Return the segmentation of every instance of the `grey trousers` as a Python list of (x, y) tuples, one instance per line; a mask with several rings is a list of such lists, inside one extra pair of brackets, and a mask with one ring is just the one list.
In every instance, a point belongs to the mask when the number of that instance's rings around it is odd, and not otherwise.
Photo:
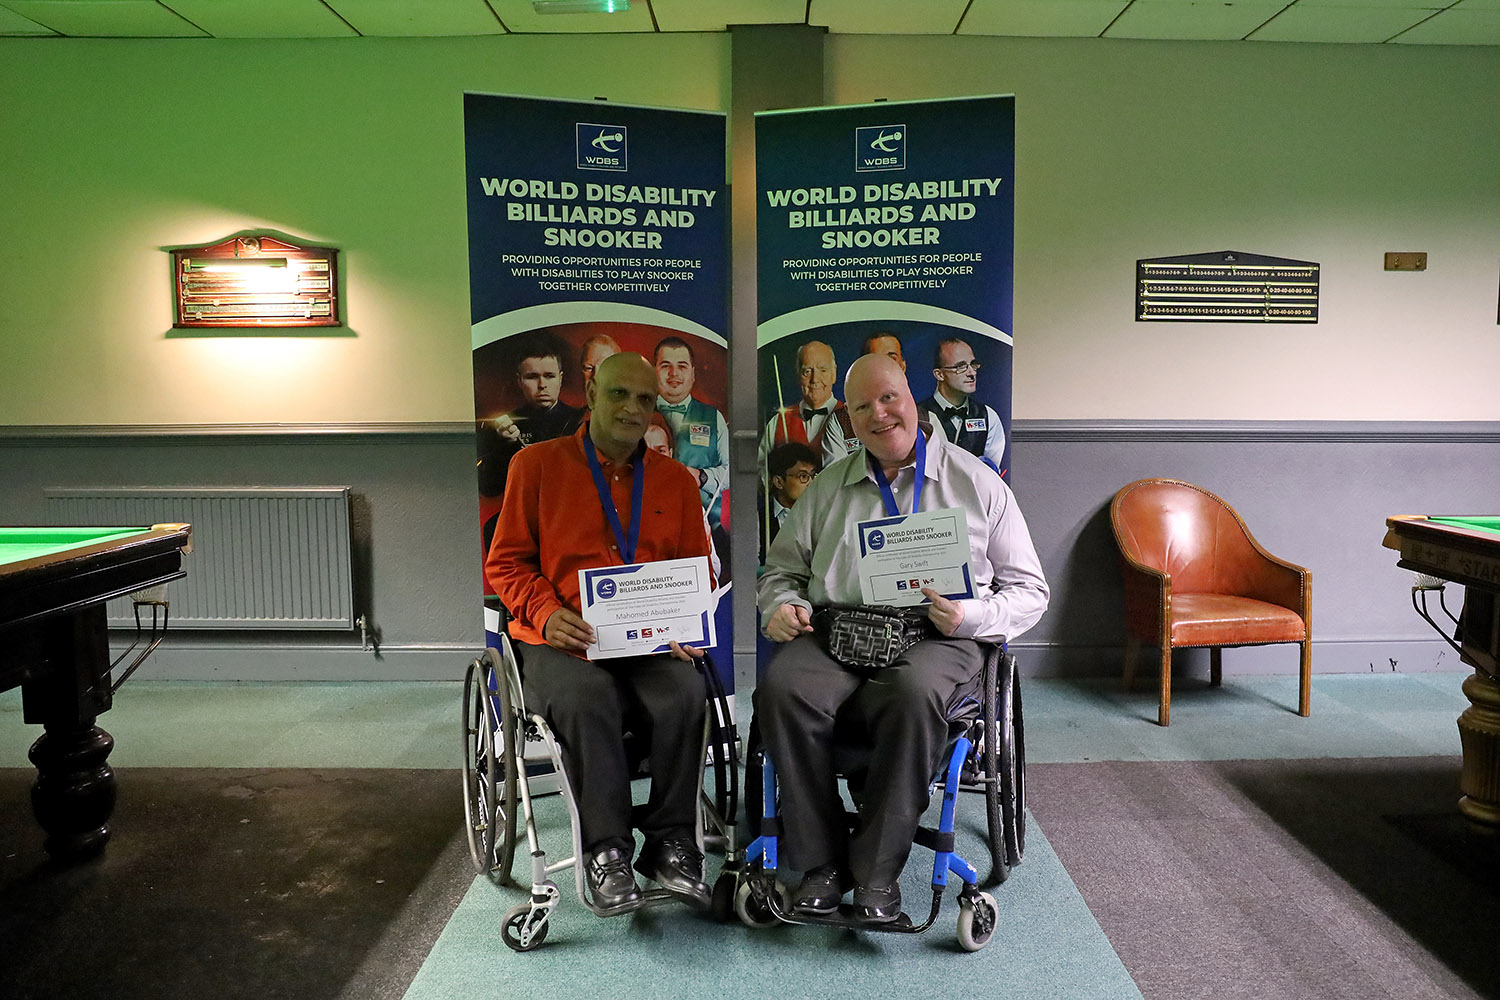
[(648, 842), (669, 838), (695, 839), (702, 759), (700, 753), (706, 710), (705, 686), (694, 665), (663, 654), (589, 662), (546, 645), (516, 644), (522, 661), (523, 688), (528, 709), (544, 716), (558, 740), (579, 810), (582, 846), (590, 853), (613, 846), (632, 853), (630, 777), (622, 736), (628, 720), (642, 720), (650, 727), (650, 797), (639, 817), (640, 829)]
[[(757, 721), (779, 778), (785, 856), (790, 867), (802, 871), (827, 863), (846, 865), (860, 884), (874, 887), (895, 883), (906, 860), (920, 818), (928, 803), (928, 787), (947, 741), (949, 713), (966, 697), (977, 697), (983, 662), (981, 644), (969, 639), (935, 638), (916, 643), (891, 665), (866, 678), (832, 660), (809, 633), (781, 647), (753, 694)], [(851, 725), (865, 735), (872, 748), (859, 824), (850, 837), (837, 785), (833, 749), (835, 722), (842, 734)]]

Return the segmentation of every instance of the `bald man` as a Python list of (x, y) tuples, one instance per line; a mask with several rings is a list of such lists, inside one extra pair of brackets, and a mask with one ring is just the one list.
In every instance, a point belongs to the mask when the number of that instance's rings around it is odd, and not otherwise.
[(697, 814), (705, 701), (703, 684), (690, 660), (700, 652), (671, 642), (672, 653), (590, 661), (596, 635), (580, 613), (579, 571), (593, 568), (711, 555), (696, 479), (686, 467), (642, 444), (656, 407), (657, 379), (653, 366), (637, 353), (618, 353), (601, 361), (586, 392), (590, 415), (576, 433), (523, 448), (513, 460), (499, 523), (484, 569), (511, 620), (508, 631), (518, 652), (527, 707), (542, 714), (558, 738), (572, 786), (576, 789), (585, 867), (591, 898), (605, 913), (622, 912), (641, 902), (642, 894), (629, 869), (633, 847), (630, 777), (622, 738), (625, 710), (643, 714), (650, 724), (652, 790), (638, 824), (646, 841), (634, 869), (697, 908), (708, 908), (711, 894), (703, 880)]
[(833, 350), (825, 343), (816, 340), (804, 343), (797, 351), (797, 371), (800, 399), (796, 406), (786, 408), (772, 417), (763, 432), (759, 448), (759, 464), (764, 470), (771, 449), (790, 441), (807, 445), (820, 455), (823, 464), (827, 465), (848, 454), (854, 447), (854, 432), (845, 403), (833, 397), (837, 377), (837, 366)]
[[(756, 718), (780, 779), (785, 854), (791, 867), (806, 874), (791, 898), (794, 909), (815, 914), (833, 913), (851, 885), (856, 919), (874, 923), (895, 920), (901, 909), (898, 879), (928, 797), (928, 785), (946, 741), (948, 709), (978, 692), (984, 644), (1000, 644), (1033, 626), (1047, 607), (1049, 593), (1026, 523), (1008, 486), (972, 455), (936, 436), (925, 440), (918, 468), (918, 410), (900, 366), (883, 353), (858, 358), (844, 380), (847, 401), (861, 450), (828, 467), (808, 486), (770, 548), (756, 596), (766, 636), (781, 645), (754, 693)], [(911, 511), (919, 475), (921, 512), (958, 507), (967, 520), (975, 598), (950, 600), (927, 587), (926, 635), (884, 668), (856, 673), (829, 656), (814, 628), (814, 615), (828, 608), (861, 604), (857, 544), (851, 525)], [(873, 748), (859, 825), (848, 835), (832, 766), (834, 718), (854, 720), (869, 734)]]

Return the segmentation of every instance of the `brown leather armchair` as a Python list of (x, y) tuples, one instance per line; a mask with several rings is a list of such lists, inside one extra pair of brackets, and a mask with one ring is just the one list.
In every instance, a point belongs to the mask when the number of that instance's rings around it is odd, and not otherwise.
[(1171, 479), (1144, 479), (1119, 489), (1110, 506), (1111, 525), (1121, 554), (1127, 639), (1123, 682), (1130, 688), (1141, 645), (1158, 645), (1161, 651), (1159, 724), (1166, 727), (1170, 720), (1171, 651), (1175, 647), (1211, 647), (1211, 684), (1222, 683), (1222, 647), (1294, 642), (1301, 646), (1299, 715), (1306, 717), (1310, 711), (1310, 572), (1270, 555), (1255, 540), (1236, 511), (1217, 496), (1192, 484)]

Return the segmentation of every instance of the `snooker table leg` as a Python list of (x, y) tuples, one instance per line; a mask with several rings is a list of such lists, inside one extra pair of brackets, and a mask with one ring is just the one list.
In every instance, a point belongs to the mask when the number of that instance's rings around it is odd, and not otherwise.
[(30, 792), (35, 817), (47, 834), (45, 848), (54, 858), (71, 860), (88, 857), (102, 850), (109, 837), (108, 821), (115, 805), (116, 789), (114, 774), (106, 760), (114, 745), (113, 737), (95, 725), (97, 716), (111, 707), (108, 642), (104, 605), (96, 604), (72, 613), (45, 619), (26, 631), (37, 668), (23, 684), (25, 722), (43, 725), (44, 731), (28, 753), (39, 774)]

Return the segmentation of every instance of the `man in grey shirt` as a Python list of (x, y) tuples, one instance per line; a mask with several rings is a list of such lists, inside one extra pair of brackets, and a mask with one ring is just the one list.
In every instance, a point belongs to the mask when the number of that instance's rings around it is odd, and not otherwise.
[[(767, 638), (783, 644), (754, 692), (756, 717), (779, 776), (788, 866), (806, 873), (791, 897), (794, 910), (831, 913), (852, 884), (856, 917), (872, 923), (894, 920), (901, 910), (898, 879), (927, 799), (928, 784), (946, 742), (948, 709), (977, 693), (984, 644), (1013, 639), (1037, 622), (1048, 605), (1048, 587), (1022, 514), (1009, 487), (977, 458), (933, 434), (920, 448), (917, 406), (899, 365), (884, 354), (871, 354), (853, 363), (846, 377), (846, 400), (862, 449), (827, 467), (803, 494), (770, 549), (756, 596)], [(911, 510), (920, 473), (920, 511), (959, 507), (966, 515), (970, 544), (970, 569), (976, 597), (954, 601), (926, 588), (931, 637), (912, 645), (889, 666), (870, 674), (854, 673), (830, 657), (813, 634), (812, 612), (827, 606), (852, 606), (861, 603), (855, 524)], [(856, 721), (868, 734), (873, 747), (860, 825), (848, 835), (833, 768), (834, 717)], [(883, 496), (880, 479), (888, 481), (892, 497)]]

